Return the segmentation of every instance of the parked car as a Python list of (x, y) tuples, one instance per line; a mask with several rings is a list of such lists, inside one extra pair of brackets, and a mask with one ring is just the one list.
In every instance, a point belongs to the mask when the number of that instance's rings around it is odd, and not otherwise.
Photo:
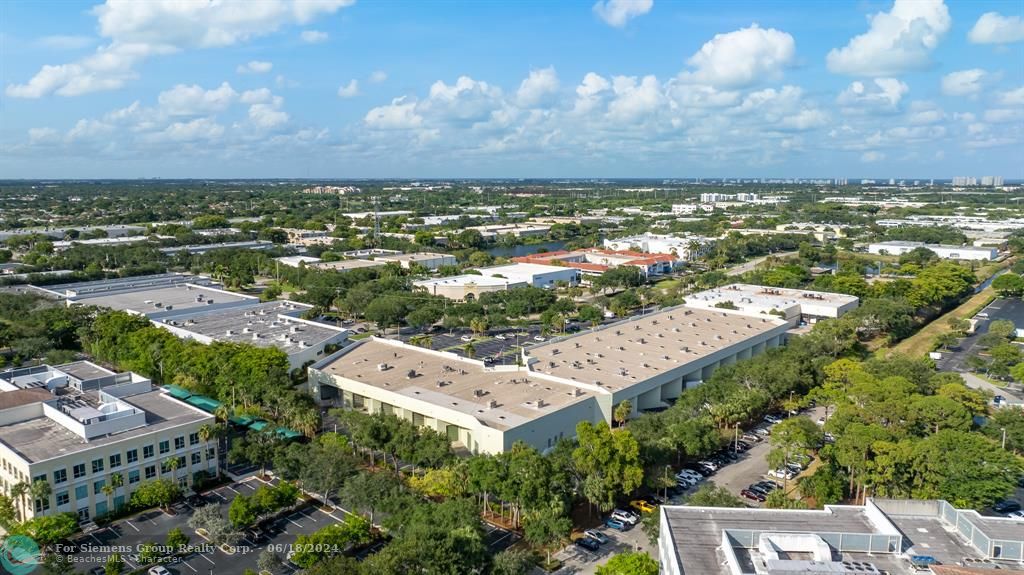
[(760, 443), (763, 439), (762, 437), (754, 433), (746, 433), (741, 436), (741, 440), (751, 443)]
[(770, 477), (781, 479), (785, 479), (787, 480), (792, 479), (797, 475), (792, 470), (784, 468), (777, 469), (771, 470), (766, 474)]
[(595, 540), (600, 544), (607, 544), (610, 540), (606, 535), (599, 531), (595, 529), (591, 529), (584, 532), (584, 536), (588, 537)]
[(507, 336), (504, 334), (498, 334), (494, 336), (494, 338), (500, 340), (505, 340)]
[(193, 494), (186, 498), (185, 501), (188, 505), (194, 508), (202, 507), (208, 504), (207, 500), (203, 497), (197, 494)]
[(770, 430), (766, 427), (758, 427), (753, 430), (753, 433), (763, 438), (770, 435)]
[(709, 468), (713, 471), (718, 471), (721, 466), (713, 461), (705, 460), (698, 462), (699, 467), (700, 466)]
[(1024, 511), (1020, 510), (1012, 512), (1011, 512), (1007, 514), (1007, 517), (1010, 518), (1018, 520), (1024, 520)]
[(164, 566), (160, 565), (155, 565), (157, 566), (150, 567), (147, 572), (150, 575), (172, 575)]
[(997, 513), (1006, 514), (1017, 511), (1020, 511), (1022, 508), (1019, 502), (1011, 500), (1003, 500), (996, 503), (992, 506), (992, 510)]
[(546, 339), (544, 336), (538, 335), (533, 338), (535, 341), (542, 342), (546, 341)]
[(770, 415), (767, 415), (763, 418), (765, 422), (772, 424), (776, 424), (781, 422), (782, 418), (778, 416), (769, 414)]
[(467, 342), (472, 342), (473, 338), (469, 335), (464, 335), (459, 337), (460, 341)]
[(574, 541), (575, 545), (585, 549), (592, 552), (596, 552), (599, 550), (600, 544), (597, 540), (586, 536), (578, 538)]
[(743, 489), (740, 493), (741, 496), (747, 499), (759, 502), (763, 502), (766, 500), (766, 496), (760, 492), (749, 489)]
[(680, 478), (676, 477), (676, 483), (678, 487), (685, 490), (693, 487), (698, 483), (692, 479), (686, 478)]
[(611, 518), (624, 522), (630, 525), (636, 524), (639, 518), (631, 512), (625, 510), (619, 509), (615, 509), (611, 514)]
[(767, 490), (772, 491), (776, 489), (781, 488), (781, 485), (773, 481), (767, 480), (763, 480), (753, 484), (759, 487)]
[(993, 404), (997, 406), (999, 406), (1005, 402), (1006, 401), (1004, 396), (1000, 395), (995, 395), (993, 398)]
[(614, 518), (610, 518), (605, 521), (605, 525), (611, 528), (621, 531), (626, 531), (628, 528), (627, 524), (622, 521)]
[(826, 422), (826, 418), (824, 416), (820, 417), (816, 420), (816, 424), (820, 426), (824, 426)]
[(656, 507), (648, 502), (641, 499), (630, 501), (630, 506), (635, 509), (643, 513), (650, 513), (655, 511)]

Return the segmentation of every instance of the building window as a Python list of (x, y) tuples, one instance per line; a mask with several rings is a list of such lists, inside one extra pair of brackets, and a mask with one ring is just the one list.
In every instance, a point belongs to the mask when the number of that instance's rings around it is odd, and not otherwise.
[(104, 463), (103, 459), (97, 459), (92, 461), (92, 472), (94, 474), (103, 472), (104, 468)]
[(80, 485), (75, 488), (75, 493), (76, 501), (84, 501), (88, 499), (88, 487), (85, 485)]
[(202, 457), (200, 453), (196, 452), (191, 454), (191, 461), (192, 465), (198, 465), (201, 463)]
[(186, 460), (185, 456), (180, 456), (177, 458), (178, 464), (178, 469), (185, 469), (186, 465)]
[(49, 510), (50, 506), (49, 498), (44, 499), (36, 499), (34, 505), (36, 513), (40, 513)]
[(63, 491), (56, 494), (56, 503), (58, 507), (63, 505), (67, 505), (69, 502), (69, 494), (67, 491)]
[(67, 481), (66, 469), (58, 469), (53, 472), (54, 485), (61, 484)]
[(102, 493), (102, 490), (105, 485), (105, 480), (101, 479), (102, 480), (95, 481), (93, 485), (94, 488), (93, 493), (98, 494)]
[(131, 470), (128, 474), (128, 480), (129, 484), (134, 484), (140, 482), (140, 472), (137, 470)]
[(138, 459), (138, 449), (132, 449), (127, 452), (127, 463), (130, 464), (136, 463)]
[(159, 442), (159, 453), (162, 455), (168, 453), (170, 450), (170, 446), (169, 441), (166, 440)]
[(154, 466), (147, 466), (145, 469), (145, 476), (146, 480), (154, 478), (156, 475), (156, 467)]
[(113, 454), (109, 456), (110, 469), (113, 469), (121, 466), (122, 459), (120, 453), (116, 453), (118, 454)]
[(207, 449), (206, 454), (207, 459), (210, 460), (215, 459), (216, 455), (216, 451), (215, 448), (211, 447)]
[(154, 457), (154, 445), (148, 445), (143, 447), (143, 457), (147, 459)]
[(192, 446), (197, 445), (199, 442), (199, 438), (198, 433), (190, 433), (189, 436), (189, 445)]
[(179, 450), (184, 448), (185, 446), (185, 440), (184, 436), (181, 436), (174, 439), (175, 450)]

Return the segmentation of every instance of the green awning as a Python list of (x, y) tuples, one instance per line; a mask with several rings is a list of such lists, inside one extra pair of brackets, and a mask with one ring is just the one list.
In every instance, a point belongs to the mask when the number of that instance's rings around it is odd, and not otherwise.
[(263, 420), (257, 420), (249, 426), (250, 429), (258, 432), (262, 431), (268, 427), (269, 423)]
[(186, 399), (186, 402), (207, 412), (212, 413), (221, 406), (221, 403), (211, 398), (198, 395), (194, 395)]
[(189, 391), (181, 387), (176, 385), (169, 384), (164, 386), (168, 394), (177, 399), (184, 400), (188, 398), (192, 395)]
[(296, 439), (297, 438), (302, 437), (302, 434), (296, 431), (289, 428), (284, 427), (280, 427), (275, 430), (278, 436), (286, 440)]
[(239, 427), (247, 427), (252, 424), (254, 420), (252, 418), (245, 416), (235, 416), (228, 418), (230, 423)]

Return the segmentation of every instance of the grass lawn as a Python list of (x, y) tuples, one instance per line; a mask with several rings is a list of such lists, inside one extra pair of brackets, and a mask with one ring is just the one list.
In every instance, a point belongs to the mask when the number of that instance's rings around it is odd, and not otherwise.
[(662, 281), (656, 283), (654, 287), (659, 288), (663, 290), (669, 290), (674, 289), (680, 286), (682, 282), (681, 279), (676, 278)]
[(954, 317), (964, 319), (968, 319), (997, 297), (994, 291), (990, 286), (972, 297), (956, 308), (932, 321), (912, 336), (900, 342), (888, 350), (884, 348), (878, 351), (886, 356), (895, 353), (901, 353), (913, 357), (917, 357), (932, 351), (936, 335), (950, 331), (948, 323), (949, 318)]
[(365, 333), (354, 335), (349, 337), (349, 340), (357, 341), (358, 340), (366, 339), (375, 335), (371, 332), (365, 332)]

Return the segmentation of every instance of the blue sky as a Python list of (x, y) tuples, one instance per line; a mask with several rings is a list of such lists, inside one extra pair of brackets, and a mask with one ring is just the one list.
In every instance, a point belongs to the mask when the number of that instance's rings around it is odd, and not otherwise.
[(0, 178), (180, 177), (851, 177), (942, 177), (991, 174), (1024, 179), (1024, 4), (1018, 0), (970, 1), (913, 0), (842, 2), (668, 2), (664, 0), (414, 2), (330, 0), (112, 1), (105, 2), (0, 2)]

